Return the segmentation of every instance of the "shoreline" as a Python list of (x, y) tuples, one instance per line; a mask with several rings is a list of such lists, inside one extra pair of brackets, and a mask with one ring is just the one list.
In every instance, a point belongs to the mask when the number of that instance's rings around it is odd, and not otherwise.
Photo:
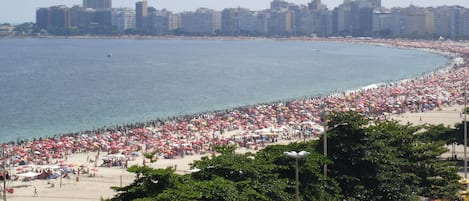
[[(304, 37), (282, 37), (278, 38), (260, 37), (228, 37), (224, 36), (220, 37), (188, 36), (142, 36), (128, 35), (123, 37), (119, 36), (84, 36), (64, 37), (60, 36), (38, 37), (25, 37), (27, 38), (50, 39), (113, 39), (120, 40), (120, 39), (169, 40), (230, 40), (234, 41), (239, 40), (270, 40), (293, 41), (311, 42), (312, 41), (345, 43), (371, 45), (381, 46), (389, 48), (410, 49), (417, 51), (422, 51), (441, 55), (447, 59), (447, 63), (430, 71), (423, 72), (418, 76), (384, 82), (374, 83), (364, 86), (344, 91), (333, 91), (327, 94), (310, 95), (277, 100), (237, 106), (213, 110), (204, 110), (194, 113), (181, 113), (178, 115), (162, 117), (157, 117), (142, 121), (122, 122), (117, 124), (96, 126), (90, 127), (68, 132), (56, 133), (52, 133), (30, 137), (20, 137), (19, 140), (28, 141), (36, 139), (49, 138), (56, 138), (66, 136), (71, 136), (89, 132), (98, 133), (109, 129), (113, 130), (130, 125), (146, 125), (156, 121), (168, 121), (174, 119), (178, 119), (181, 117), (203, 115), (207, 113), (216, 113), (241, 109), (251, 107), (258, 105), (267, 105), (292, 102), (299, 100), (312, 99), (316, 99), (324, 97), (333, 96), (358, 92), (362, 90), (384, 86), (388, 84), (394, 84), (409, 80), (416, 79), (425, 75), (434, 73), (443, 69), (451, 68), (450, 64), (452, 63), (457, 55), (446, 52), (434, 50), (430, 48), (408, 47), (394, 44), (397, 40), (384, 40), (380, 39), (376, 40), (359, 38), (326, 38)], [(13, 143), (16, 141), (12, 139), (0, 143)]]
[[(260, 104), (169, 118), (164, 121), (158, 120), (112, 129), (102, 129), (79, 134), (72, 134), (39, 140), (25, 142), (20, 145), (6, 145), (7, 154), (10, 158), (14, 157), (12, 172), (26, 171), (33, 166), (56, 165), (63, 169), (78, 169), (82, 166), (89, 169), (95, 169), (96, 177), (89, 177), (90, 174), (72, 175), (65, 182), (62, 188), (57, 187), (59, 181), (37, 180), (23, 183), (19, 181), (13, 185), (23, 184), (27, 187), (15, 187), (15, 193), (7, 195), (10, 200), (62, 200), (66, 199), (87, 200), (97, 200), (101, 197), (108, 197), (116, 194), (108, 187), (120, 185), (120, 177), (124, 176), (121, 184), (125, 185), (133, 181), (134, 176), (118, 166), (108, 167), (94, 167), (103, 163), (102, 156), (108, 154), (122, 154), (128, 160), (128, 165), (147, 165), (158, 168), (173, 167), (180, 173), (188, 173), (189, 165), (192, 161), (213, 154), (213, 146), (223, 144), (237, 144), (237, 153), (253, 152), (270, 144), (278, 144), (315, 139), (322, 133), (320, 116), (322, 104), (327, 104), (326, 112), (355, 111), (369, 117), (383, 120), (394, 119), (403, 123), (410, 122), (414, 124), (439, 122), (449, 126), (461, 120), (460, 112), (463, 80), (469, 75), (469, 66), (467, 62), (458, 66), (448, 64), (447, 67), (415, 77), (378, 86), (322, 96)], [(464, 48), (457, 52), (458, 46), (447, 47), (445, 43), (437, 44), (441, 51), (451, 49), (457, 56), (452, 61), (458, 58), (469, 59), (469, 50)], [(410, 46), (436, 47), (434, 42), (397, 41), (392, 40), (387, 44), (404, 43)], [(143, 153), (158, 151), (158, 161), (151, 163), (143, 158)], [(39, 197), (33, 197), (33, 188), (39, 189)], [(25, 161), (26, 165), (19, 165), (20, 161)], [(51, 188), (51, 182), (56, 186)], [(90, 158), (97, 162), (90, 162)]]
[[(378, 40), (348, 39), (342, 42), (366, 44), (376, 45), (394, 48), (412, 49), (420, 51), (430, 52), (445, 56), (448, 60), (447, 64), (429, 72), (424, 72), (419, 76), (386, 82), (382, 82), (368, 85), (355, 89), (338, 92), (332, 92), (329, 94), (306, 97), (286, 99), (249, 105), (245, 105), (217, 110), (171, 116), (164, 118), (158, 118), (146, 121), (133, 123), (125, 123), (109, 127), (107, 126), (100, 127), (94, 130), (89, 130), (72, 133), (55, 134), (52, 136), (39, 137), (32, 140), (29, 138), (18, 138), (23, 143), (18, 143), (18, 139), (16, 144), (24, 145), (32, 141), (33, 142), (51, 140), (56, 141), (61, 138), (68, 137), (72, 138), (82, 135), (92, 136), (96, 135), (107, 134), (115, 132), (128, 132), (128, 130), (145, 128), (155, 129), (167, 122), (174, 123), (179, 123), (193, 119), (215, 114), (216, 115), (231, 113), (237, 111), (249, 110), (253, 108), (259, 107), (278, 105), (287, 105), (293, 103), (304, 101), (310, 101), (315, 102), (314, 108), (318, 109), (318, 101), (322, 103), (329, 101), (328, 98), (336, 99), (340, 99), (369, 91), (380, 90), (380, 88), (386, 88), (389, 86), (396, 86), (422, 79), (429, 76), (448, 73), (451, 70), (459, 69), (461, 65), (466, 65), (463, 57), (468, 58), (469, 51), (463, 53), (445, 48), (445, 50), (434, 47), (435, 42), (425, 41), (384, 40), (380, 39)], [(406, 111), (382, 111), (382, 114), (377, 113), (373, 114), (364, 114), (372, 118), (386, 119), (388, 114), (402, 113)], [(327, 108), (328, 112), (339, 111), (346, 111), (350, 110), (350, 106), (339, 108)], [(313, 111), (313, 123), (318, 125), (322, 123), (318, 119), (317, 111)], [(275, 123), (267, 126), (260, 126), (259, 129), (269, 127), (284, 127)], [(244, 131), (252, 133), (258, 128), (249, 128), (243, 127)], [(366, 113), (370, 113), (374, 106), (372, 105), (367, 108), (358, 108), (361, 109), (367, 109)], [(292, 125), (286, 125), (290, 128), (296, 129), (298, 126), (297, 122)], [(221, 132), (222, 129), (232, 130), (232, 128), (227, 128), (224, 125), (224, 128), (216, 128)], [(14, 146), (14, 141), (4, 142)], [(212, 129), (210, 132), (215, 133), (217, 131)], [(438, 42), (440, 45), (445, 43)], [(205, 134), (209, 133), (206, 129)], [(292, 40), (298, 40), (297, 37)], [(402, 109), (407, 110), (404, 106)], [(235, 129), (240, 129), (239, 126)], [(305, 39), (303, 37), (298, 39)], [(360, 110), (358, 112), (365, 112)], [(352, 108), (354, 111), (356, 108)], [(440, 108), (439, 104), (437, 107)]]

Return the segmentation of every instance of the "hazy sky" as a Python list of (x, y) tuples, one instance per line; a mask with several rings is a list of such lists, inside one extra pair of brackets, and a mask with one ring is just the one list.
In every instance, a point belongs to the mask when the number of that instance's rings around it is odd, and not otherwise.
[[(173, 12), (190, 11), (200, 7), (205, 7), (218, 10), (222, 10), (224, 8), (241, 7), (248, 8), (252, 10), (261, 10), (269, 7), (271, 0), (148, 0), (150, 6), (160, 9), (165, 8)], [(2, 23), (6, 22), (10, 23), (33, 22), (35, 21), (35, 9), (42, 7), (47, 7), (55, 5), (65, 5), (70, 6), (82, 4), (82, 0), (0, 0), (0, 22)], [(412, 3), (417, 6), (434, 6), (432, 7), (443, 5), (459, 5), (469, 8), (469, 0), (382, 0), (383, 6), (388, 8), (395, 7), (406, 7)], [(134, 8), (136, 0), (113, 0), (113, 7), (127, 7)], [(343, 2), (343, 0), (321, 0), (330, 9), (335, 7), (339, 4)], [(286, 0), (289, 2), (299, 4), (306, 4), (312, 0)]]

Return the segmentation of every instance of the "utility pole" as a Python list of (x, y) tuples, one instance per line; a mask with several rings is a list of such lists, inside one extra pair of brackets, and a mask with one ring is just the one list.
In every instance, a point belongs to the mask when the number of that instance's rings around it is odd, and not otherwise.
[(292, 151), (290, 152), (284, 152), (284, 153), (287, 157), (294, 158), (295, 160), (295, 193), (296, 201), (300, 201), (299, 194), (299, 167), (298, 160), (307, 157), (310, 153), (305, 151), (295, 152), (297, 151)]
[[(327, 154), (328, 149), (327, 144), (328, 146), (327, 141), (327, 124), (325, 120), (325, 116), (324, 118), (324, 122), (323, 129), (324, 127), (323, 138), (323, 153), (325, 158), (327, 159), (328, 153)], [(325, 163), (323, 167), (323, 173), (326, 178), (327, 176), (327, 163)]]
[(3, 170), (3, 200), (5, 201), (7, 200), (6, 195), (6, 165), (5, 148), (5, 144), (2, 144), (2, 150), (3, 166), (2, 164)]
[(296, 201), (299, 201), (299, 169), (298, 158), (295, 158), (295, 178), (296, 184), (295, 182), (296, 186), (295, 186), (296, 188), (295, 189)]
[[(323, 153), (325, 158), (327, 159), (328, 153), (327, 154), (328, 149), (327, 138), (327, 119), (326, 121), (327, 115), (326, 106), (323, 102), (320, 107), (321, 107), (320, 115), (323, 126), (324, 131), (323, 132)], [(324, 177), (327, 177), (327, 164), (326, 162), (323, 166), (323, 171)]]
[(467, 179), (467, 121), (467, 108), (467, 90), (466, 75), (464, 75), (464, 106), (463, 110), (464, 114), (464, 178)]

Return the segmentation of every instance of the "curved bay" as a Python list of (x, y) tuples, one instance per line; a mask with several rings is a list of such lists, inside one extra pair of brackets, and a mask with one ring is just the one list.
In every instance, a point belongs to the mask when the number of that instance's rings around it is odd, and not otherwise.
[(83, 130), (125, 123), (129, 123), (182, 114), (186, 114), (285, 99), (306, 97), (359, 88), (371, 84), (414, 77), (426, 72), (432, 71), (448, 62), (444, 56), (419, 51), (388, 48), (370, 45), (326, 42), (256, 40), (229, 41), (221, 40), (145, 40), (123, 39), (8, 39), (0, 41), (0, 119), (0, 134), (4, 140), (15, 140), (18, 136), (29, 138)]

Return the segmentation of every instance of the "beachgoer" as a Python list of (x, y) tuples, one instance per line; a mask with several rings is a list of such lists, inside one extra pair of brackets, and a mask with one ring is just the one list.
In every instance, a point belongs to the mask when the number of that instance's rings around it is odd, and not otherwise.
[(33, 197), (38, 197), (38, 191), (36, 187), (34, 185), (34, 193)]

